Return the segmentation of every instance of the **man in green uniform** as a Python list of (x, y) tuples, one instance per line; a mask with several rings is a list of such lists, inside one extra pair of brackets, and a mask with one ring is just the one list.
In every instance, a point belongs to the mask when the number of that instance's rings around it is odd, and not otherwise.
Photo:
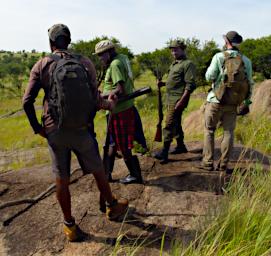
[(168, 77), (166, 83), (159, 80), (157, 84), (159, 87), (166, 86), (167, 96), (167, 111), (166, 124), (163, 130), (164, 142), (163, 148), (160, 152), (156, 153), (154, 157), (162, 161), (162, 163), (168, 163), (168, 154), (171, 143), (174, 137), (177, 142), (177, 146), (169, 153), (175, 154), (186, 153), (187, 149), (184, 143), (184, 136), (181, 124), (182, 112), (187, 106), (189, 101), (190, 95), (196, 87), (195, 82), (195, 78), (196, 72), (194, 64), (189, 60), (187, 58), (185, 52), (186, 46), (181, 40), (175, 40), (170, 43), (169, 47), (174, 58), (174, 62), (170, 65)]

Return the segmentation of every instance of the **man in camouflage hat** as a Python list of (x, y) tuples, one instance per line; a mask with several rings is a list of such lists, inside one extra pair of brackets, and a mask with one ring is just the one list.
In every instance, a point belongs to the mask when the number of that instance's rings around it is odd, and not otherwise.
[(187, 58), (185, 53), (186, 45), (182, 41), (178, 40), (174, 40), (170, 42), (169, 48), (175, 61), (170, 65), (168, 77), (166, 82), (158, 81), (157, 86), (161, 87), (166, 85), (167, 97), (167, 110), (166, 123), (164, 129), (163, 128), (164, 145), (162, 150), (154, 155), (155, 158), (162, 160), (161, 163), (168, 163), (168, 155), (171, 143), (174, 137), (177, 142), (177, 146), (169, 153), (175, 154), (186, 153), (187, 149), (184, 143), (184, 136), (181, 124), (182, 113), (187, 106), (190, 98), (190, 95), (196, 87), (195, 80), (196, 72), (194, 64), (189, 60)]
[[(101, 194), (106, 201), (106, 210), (108, 219), (113, 220), (124, 214), (128, 206), (128, 202), (126, 199), (120, 200), (116, 200), (112, 193), (104, 171), (103, 165), (99, 154), (97, 142), (93, 130), (93, 119), (95, 112), (89, 115), (88, 105), (92, 103), (95, 110), (104, 109), (112, 110), (117, 102), (113, 94), (109, 96), (108, 100), (104, 100), (100, 95), (97, 89), (96, 73), (94, 66), (90, 60), (86, 57), (73, 54), (67, 50), (71, 40), (70, 32), (67, 26), (62, 24), (55, 24), (48, 31), (50, 46), (52, 54), (43, 58), (36, 63), (32, 69), (30, 75), (29, 83), (23, 98), (23, 106), (30, 123), (35, 133), (47, 139), (48, 145), (52, 160), (53, 171), (56, 177), (56, 196), (62, 210), (64, 218), (64, 232), (69, 241), (77, 241), (82, 239), (80, 230), (76, 224), (71, 212), (71, 198), (69, 190), (71, 151), (75, 153), (77, 157), (84, 174), (91, 173), (93, 174)], [(57, 67), (61, 67), (64, 75), (61, 80), (73, 87), (76, 92), (69, 96), (74, 100), (69, 104), (70, 109), (76, 110), (83, 100), (82, 88), (85, 88), (84, 95), (92, 95), (92, 102), (86, 100), (87, 106), (79, 109), (79, 113), (86, 111), (84, 126), (76, 127), (76, 120), (71, 120), (72, 125), (68, 127), (60, 122), (61, 112), (54, 108), (52, 100), (55, 92), (53, 89), (56, 85)], [(34, 103), (40, 89), (44, 90), (45, 94), (43, 102), (43, 109), (42, 124), (37, 120)], [(57, 98), (60, 99), (61, 95), (58, 90)], [(81, 84), (73, 81), (84, 81)], [(68, 63), (67, 67), (62, 63)], [(76, 66), (76, 70), (71, 68)], [(103, 207), (102, 211), (106, 211)]]
[(249, 110), (248, 106), (251, 102), (250, 98), (251, 98), (253, 82), (252, 75), (252, 68), (251, 61), (245, 56), (240, 53), (239, 47), (243, 40), (241, 35), (240, 35), (235, 31), (229, 31), (224, 37), (226, 50), (218, 53), (213, 56), (211, 63), (206, 72), (206, 80), (213, 82), (212, 88), (207, 97), (207, 101), (205, 107), (204, 117), (205, 121), (203, 157), (201, 168), (211, 171), (214, 171), (214, 136), (217, 125), (220, 121), (224, 131), (221, 146), (221, 156), (216, 170), (224, 172), (227, 171), (227, 167), (233, 147), (234, 137), (234, 131), (236, 123), (237, 109), (238, 104), (241, 104), (239, 114), (242, 115), (247, 114)]
[[(118, 102), (112, 112), (108, 117), (109, 135), (113, 141), (110, 146), (110, 168), (109, 172), (111, 173), (113, 170), (115, 155), (116, 151), (120, 151), (123, 155), (124, 161), (129, 171), (128, 175), (119, 181), (124, 184), (137, 183), (142, 183), (141, 168), (137, 156), (133, 155), (132, 154), (133, 143), (135, 139), (135, 132), (136, 122), (135, 124), (136, 113), (134, 107), (134, 99), (121, 102)], [(128, 57), (123, 54), (118, 54), (116, 51), (115, 46), (111, 40), (102, 40), (95, 45), (95, 52), (99, 57), (106, 70), (103, 89), (103, 93), (113, 92), (119, 96), (132, 93), (134, 88), (132, 71)]]

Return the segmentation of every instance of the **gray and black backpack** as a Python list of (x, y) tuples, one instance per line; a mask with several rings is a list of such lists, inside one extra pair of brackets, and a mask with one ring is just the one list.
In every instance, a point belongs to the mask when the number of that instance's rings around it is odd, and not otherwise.
[(62, 57), (58, 55), (54, 54), (50, 56), (54, 60), (54, 64), (50, 67), (50, 85), (48, 99), (49, 112), (59, 128), (71, 128), (73, 129), (86, 127), (91, 123), (96, 111), (96, 99), (94, 94), (93, 96), (93, 89), (87, 70), (80, 62), (80, 55), (66, 54)]

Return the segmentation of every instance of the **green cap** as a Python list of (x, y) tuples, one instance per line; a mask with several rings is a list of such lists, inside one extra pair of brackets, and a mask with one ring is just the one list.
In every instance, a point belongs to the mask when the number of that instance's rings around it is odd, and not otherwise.
[(110, 49), (115, 48), (115, 47), (114, 43), (110, 40), (103, 40), (99, 42), (95, 45), (95, 54), (99, 54), (104, 52)]
[(70, 38), (71, 34), (70, 36), (70, 31), (68, 27), (66, 25), (62, 24), (56, 24), (54, 25), (50, 28), (48, 30), (48, 35), (51, 41), (52, 39), (53, 43), (57, 38), (57, 37), (62, 36), (66, 36), (64, 37)]
[(184, 42), (180, 40), (172, 40), (171, 42), (170, 40), (169, 47), (170, 48), (181, 48), (183, 50), (187, 49), (186, 48), (186, 46)]

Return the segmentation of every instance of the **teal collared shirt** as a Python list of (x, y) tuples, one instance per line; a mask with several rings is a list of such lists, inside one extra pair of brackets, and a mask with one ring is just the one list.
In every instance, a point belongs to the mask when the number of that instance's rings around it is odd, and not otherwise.
[[(213, 81), (212, 88), (215, 88), (219, 86), (223, 78), (223, 66), (225, 59), (224, 52), (219, 52), (213, 56), (210, 66), (209, 66), (205, 75), (207, 81)], [(242, 59), (244, 63), (246, 73), (250, 88), (248, 97), (245, 101), (245, 104), (248, 105), (251, 103), (251, 96), (254, 83), (253, 79), (252, 78), (252, 66), (251, 62), (246, 56), (242, 55)], [(212, 89), (207, 96), (207, 101), (209, 102), (216, 103), (220, 103), (216, 97)], [(228, 53), (232, 56), (236, 56), (239, 52), (236, 50), (227, 50)]]

